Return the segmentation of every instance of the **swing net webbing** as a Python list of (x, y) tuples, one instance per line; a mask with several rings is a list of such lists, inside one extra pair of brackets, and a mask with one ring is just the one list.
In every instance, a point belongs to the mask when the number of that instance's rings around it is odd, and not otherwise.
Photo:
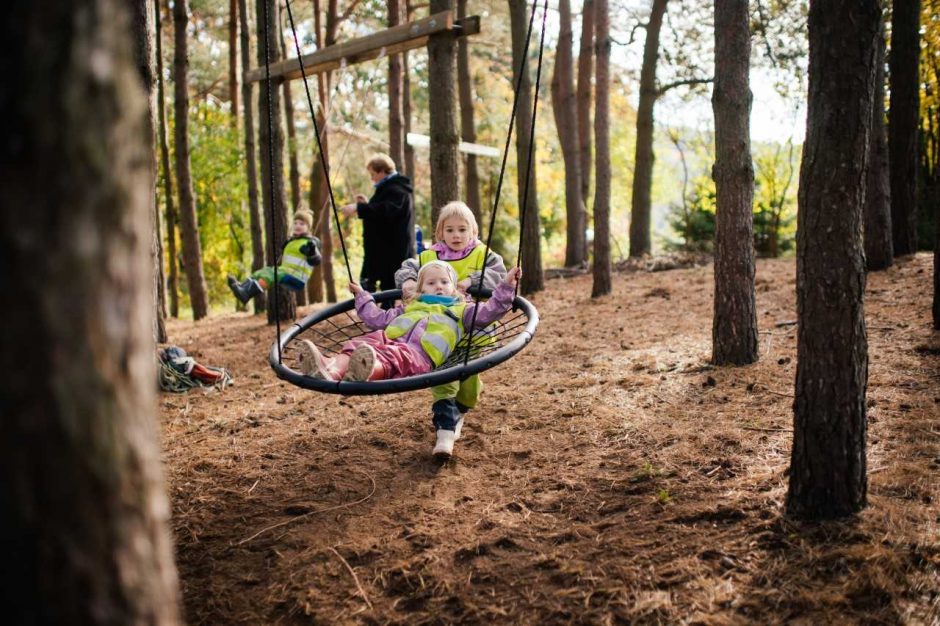
[[(269, 360), (278, 377), (303, 388), (324, 392), (357, 395), (393, 393), (425, 388), (463, 379), (499, 364), (512, 357), (530, 341), (539, 323), (539, 316), (534, 306), (523, 297), (515, 295), (511, 311), (499, 321), (480, 330), (473, 328), (477, 317), (474, 311), (470, 329), (460, 340), (445, 362), (427, 374), (394, 379), (362, 382), (321, 380), (305, 375), (298, 370), (299, 360), (292, 342), (309, 338), (328, 358), (342, 351), (343, 343), (372, 331), (364, 325), (355, 313), (353, 300), (348, 300), (308, 316), (281, 333), (279, 316), (275, 310), (277, 339), (271, 349)], [(329, 174), (330, 170), (320, 140), (320, 135), (289, 0), (286, 5), (321, 162), (325, 176), (329, 199), (339, 236), (349, 280), (353, 280)], [(533, 0), (526, 37), (522, 65), (517, 77), (512, 109), (484, 252), (489, 253), (495, 221), (512, 135), (538, 1)], [(534, 133), (544, 45), (547, 4), (545, 0), (543, 9), (541, 34), (529, 139), (529, 150), (522, 204), (521, 224), (525, 224), (534, 147)], [(268, 27), (267, 2), (264, 13), (266, 82), (270, 99), (270, 66), (268, 58)], [(483, 266), (474, 293), (476, 304), (491, 295), (482, 288), (486, 270)], [(399, 289), (374, 294), (376, 303), (391, 302), (401, 297)], [(274, 297), (276, 304), (278, 285), (275, 265)], [(520, 227), (519, 257), (516, 263), (521, 263), (522, 231)], [(269, 107), (269, 126), (272, 121)]]

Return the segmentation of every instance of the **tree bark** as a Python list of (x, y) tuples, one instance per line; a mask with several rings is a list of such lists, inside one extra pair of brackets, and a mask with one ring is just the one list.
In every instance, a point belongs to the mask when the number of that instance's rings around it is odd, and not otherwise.
[[(469, 43), (467, 37), (458, 38), (457, 63), (461, 126), (461, 140), (470, 143), (477, 143), (474, 116), (474, 99), (472, 78), (470, 66)], [(481, 203), (478, 159), (476, 155), (467, 153), (465, 157), (465, 201), (473, 213), (478, 224), (482, 225), (481, 212), (483, 208)], [(457, 14), (459, 19), (465, 18), (467, 14), (466, 8), (467, 0), (458, 0), (457, 7)]]
[[(520, 212), (521, 250), (523, 275), (519, 285), (520, 294), (527, 295), (545, 289), (541, 258), (541, 226), (537, 199), (535, 158), (531, 130), (534, 123), (533, 108), (533, 90), (525, 50), (525, 38), (528, 24), (529, 12), (526, 0), (509, 0), (512, 41), (513, 84), (519, 84), (519, 91), (516, 120), (517, 183)], [(537, 34), (533, 28), (532, 40), (537, 40)], [(531, 152), (531, 168), (529, 165)]]
[[(3, 141), (0, 150), (0, 266), (8, 276), (29, 278), (7, 281), (4, 297), (16, 306), (1, 307), (6, 346), (0, 351), (2, 414), (0, 422), (0, 460), (5, 487), (0, 492), (4, 557), (15, 575), (4, 577), (4, 620), (11, 624), (179, 624), (177, 580), (155, 418), (150, 246), (154, 157), (147, 135), (148, 108), (134, 65), (128, 2), (77, 0), (69, 3), (17, 3), (6, 6), (4, 37), (0, 40), (8, 84), (17, 86), (16, 97), (0, 98)], [(53, 86), (35, 77), (66, 76)]]
[(895, 256), (902, 256), (915, 253), (917, 249), (916, 211), (917, 197), (917, 169), (919, 106), (920, 0), (894, 0), (893, 4), (891, 47), (889, 58), (890, 86), (890, 103), (888, 137), (889, 144), (891, 219)]
[[(280, 95), (277, 80), (260, 80), (259, 85), (258, 107), (260, 120), (258, 145), (260, 153), (262, 204), (267, 234), (266, 249), (266, 265), (276, 265), (288, 231), (287, 199), (285, 194), (283, 161), (284, 135), (281, 119)], [(259, 67), (265, 67), (266, 61), (273, 64), (280, 60), (278, 3), (274, 0), (256, 0), (256, 15), (259, 45), (257, 53)], [(267, 316), (269, 325), (275, 323), (279, 317), (280, 321), (293, 320), (296, 316), (296, 302), (291, 291), (278, 285), (269, 285), (267, 295)]]
[[(415, 185), (415, 148), (407, 143), (407, 136), (412, 130), (411, 89), (409, 61), (409, 52), (405, 50), (402, 54), (402, 66), (403, 70), (402, 93), (403, 134), (404, 170), (405, 174)], [(413, 11), (410, 0), (404, 0), (404, 14), (406, 23), (411, 21)]]
[(640, 257), (651, 252), (651, 197), (653, 165), (655, 160), (653, 147), (654, 135), (654, 110), (655, 102), (658, 97), (656, 81), (656, 73), (661, 26), (667, 5), (667, 0), (653, 0), (650, 17), (646, 27), (646, 36), (640, 82), (640, 92), (637, 116), (637, 128), (631, 214), (629, 252), (629, 257)]
[(179, 295), (178, 256), (176, 245), (177, 219), (175, 206), (172, 173), (170, 166), (166, 122), (165, 98), (163, 72), (162, 31), (162, 19), (161, 0), (156, 0), (154, 8), (156, 39), (156, 62), (158, 126), (160, 155), (163, 174), (165, 202), (166, 200), (165, 217), (167, 233), (167, 293), (169, 308), (169, 315), (177, 319), (179, 315), (178, 293)]
[(749, 130), (752, 96), (749, 85), (750, 34), (749, 29), (748, 0), (724, 0), (715, 3), (715, 80), (712, 100), (715, 122), (716, 162), (713, 169), (713, 176), (716, 186), (716, 227), (715, 238), (713, 343), (712, 362), (717, 365), (754, 363), (758, 358), (757, 318), (754, 287), (755, 275), (755, 255), (753, 245), (753, 207), (754, 173), (752, 162)]
[[(404, 168), (404, 141), (402, 107), (402, 62), (401, 53), (389, 55), (388, 64), (389, 132), (389, 154), (398, 169)], [(400, 24), (402, 11), (400, 0), (387, 0), (387, 15), (388, 27), (391, 28)]]
[[(436, 225), (438, 213), (441, 207), (448, 202), (459, 199), (458, 177), (459, 173), (457, 160), (459, 139), (456, 122), (455, 65), (456, 57), (456, 46), (452, 33), (441, 33), (430, 36), (427, 48), (428, 52), (429, 91), (428, 98), (429, 115), (431, 199), (432, 211), (431, 222)], [(454, 9), (454, 0), (430, 0), (430, 14)]]
[[(295, 213), (300, 207), (301, 198), (300, 179), (296, 132), (294, 113), (294, 106), (290, 81), (282, 81), (287, 138), (286, 147), (288, 155), (288, 164), (290, 195), (290, 208)], [(284, 38), (279, 36), (282, 52), (281, 59), (289, 56), (290, 50)], [(301, 292), (298, 292), (299, 300)]]
[(803, 153), (798, 199), (797, 266), (798, 359), (794, 403), (794, 435), (786, 513), (797, 518), (814, 519), (835, 518), (854, 514), (866, 505), (866, 426), (867, 344), (863, 302), (865, 277), (862, 237), (862, 215), (864, 203), (880, 9), (878, 0), (811, 0), (809, 14), (809, 78), (807, 132)]
[(156, 342), (163, 343), (167, 340), (165, 324), (166, 309), (165, 304), (162, 239), (160, 235), (160, 218), (156, 198), (156, 180), (157, 164), (154, 146), (156, 124), (153, 32), (151, 18), (153, 14), (153, 0), (136, 0), (130, 4), (135, 58), (136, 65), (147, 97), (148, 109), (147, 125), (144, 131), (144, 145), (149, 148), (151, 174), (150, 200), (150, 215), (152, 275), (152, 292), (154, 308), (153, 325), (153, 337)]
[[(253, 83), (243, 77), (241, 87), (243, 105), (245, 160), (248, 197), (249, 224), (252, 246), (252, 272), (264, 266), (265, 253), (264, 248), (263, 225), (259, 205), (257, 171), (257, 158), (255, 140), (254, 105), (252, 96)], [(247, 73), (251, 67), (250, 55), (251, 51), (251, 33), (247, 0), (239, 0), (238, 12), (240, 25), (240, 51), (243, 73)], [(261, 293), (253, 299), (254, 313), (259, 314), (267, 309), (265, 294)]]
[(565, 173), (566, 218), (567, 224), (565, 262), (566, 267), (578, 266), (584, 263), (587, 257), (585, 235), (586, 220), (584, 204), (581, 197), (581, 169), (578, 148), (578, 136), (577, 105), (574, 88), (573, 47), (572, 22), (570, 0), (559, 0), (560, 28), (553, 77), (551, 84), (553, 111), (564, 161)]
[(183, 261), (194, 319), (199, 320), (208, 315), (208, 291), (204, 276), (195, 201), (192, 184), (188, 136), (188, 109), (189, 105), (188, 82), (188, 47), (187, 36), (188, 14), (188, 0), (175, 0), (173, 8), (175, 53), (174, 58), (174, 107), (175, 119), (174, 134), (176, 153), (176, 175), (178, 188)]
[[(580, 176), (580, 195), (585, 210), (588, 205), (590, 189), (592, 148), (591, 101), (593, 72), (594, 38), (594, 0), (584, 0), (582, 11), (581, 36), (578, 63), (578, 77), (576, 97)], [(586, 235), (582, 233), (586, 254)], [(585, 227), (587, 224), (587, 215), (585, 215)]]
[(238, 100), (239, 93), (238, 76), (238, 32), (239, 28), (238, 23), (239, 18), (238, 9), (238, 4), (239, 0), (229, 0), (228, 46), (229, 62), (229, 94), (231, 113), (231, 120), (232, 126), (237, 128), (238, 122), (239, 101)]
[(875, 92), (873, 99), (869, 163), (864, 218), (864, 241), (867, 270), (872, 271), (885, 270), (893, 264), (893, 234), (891, 220), (890, 171), (889, 167), (884, 105), (885, 93), (885, 75), (884, 71), (885, 57), (884, 22), (882, 17), (879, 34), (876, 63)]
[(611, 275), (610, 230), (609, 222), (610, 210), (611, 175), (609, 130), (610, 54), (611, 49), (608, 0), (595, 0), (596, 82), (594, 129), (596, 148), (594, 216), (594, 255), (592, 297), (597, 297), (611, 293), (612, 288)]

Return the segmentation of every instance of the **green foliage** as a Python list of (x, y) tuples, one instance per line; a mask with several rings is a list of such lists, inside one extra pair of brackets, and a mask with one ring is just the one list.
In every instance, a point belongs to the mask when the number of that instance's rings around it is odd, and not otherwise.
[(712, 250), (715, 230), (715, 216), (716, 198), (714, 182), (707, 175), (698, 175), (691, 183), (692, 189), (680, 204), (672, 203), (667, 219), (670, 226), (679, 237), (681, 241), (667, 240), (667, 248), (695, 252), (706, 252)]

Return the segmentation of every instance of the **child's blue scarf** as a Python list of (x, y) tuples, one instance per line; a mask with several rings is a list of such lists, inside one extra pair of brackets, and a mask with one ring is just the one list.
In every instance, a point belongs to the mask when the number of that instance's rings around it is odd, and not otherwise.
[(445, 296), (429, 294), (422, 294), (418, 296), (418, 301), (429, 304), (441, 304), (447, 306), (451, 306), (460, 302), (460, 298), (453, 296)]

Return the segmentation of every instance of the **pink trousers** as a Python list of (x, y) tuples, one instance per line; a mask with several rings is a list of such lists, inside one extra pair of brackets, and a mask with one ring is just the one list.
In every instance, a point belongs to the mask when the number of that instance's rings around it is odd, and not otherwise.
[(385, 368), (385, 378), (398, 378), (427, 373), (431, 370), (431, 362), (423, 353), (406, 343), (390, 340), (382, 330), (377, 330), (345, 342), (341, 353), (349, 355), (358, 345), (365, 344), (371, 345), (375, 350), (377, 359)]

